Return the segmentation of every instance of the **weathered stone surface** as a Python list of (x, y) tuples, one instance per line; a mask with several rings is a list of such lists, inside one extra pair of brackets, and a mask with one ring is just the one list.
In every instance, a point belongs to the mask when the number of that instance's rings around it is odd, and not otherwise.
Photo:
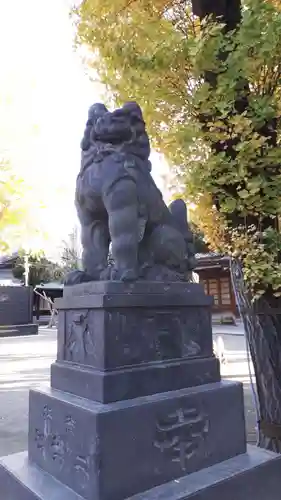
[[(246, 453), (205, 469), (185, 476), (131, 497), (126, 500), (216, 500), (220, 499), (235, 500), (280, 500), (280, 478), (281, 456), (258, 448), (249, 446)], [(84, 500), (84, 498), (29, 462), (26, 453), (21, 453), (0, 459), (0, 474), (1, 494), (4, 500)], [(91, 500), (97, 500), (93, 496)]]
[(63, 299), (58, 300), (56, 304), (59, 309), (58, 350), (57, 362), (51, 367), (51, 387), (104, 403), (137, 397), (220, 381), (218, 361), (213, 356), (210, 307), (211, 299), (205, 295), (200, 285), (177, 283), (166, 285), (159, 283), (139, 283), (129, 284), (110, 282), (96, 282), (67, 288)]
[(27, 456), (27, 452), (21, 452), (0, 459), (0, 498), (4, 500), (84, 500), (82, 497), (47, 473), (41, 470), (36, 466), (30, 463)]
[(247, 453), (233, 458), (197, 472), (175, 481), (170, 482), (153, 489), (131, 497), (130, 500), (232, 500), (280, 500), (280, 478), (281, 456), (271, 452), (248, 445)]
[(5, 337), (22, 336), (37, 335), (38, 333), (38, 325), (33, 323), (29, 324), (19, 325), (10, 325), (0, 326), (0, 337)]
[(205, 294), (202, 285), (193, 283), (186, 283), (177, 282), (173, 283), (151, 282), (143, 282), (141, 281), (130, 283), (102, 281), (103, 282), (93, 282), (76, 285), (72, 287), (65, 287), (63, 298), (56, 299), (56, 306), (60, 309), (73, 310), (80, 309), (99, 308), (160, 307), (170, 307), (187, 306), (192, 307), (201, 306), (210, 307), (213, 303), (213, 298)]
[(163, 284), (146, 291), (141, 284), (137, 284), (129, 291), (127, 285), (117, 287), (118, 293), (108, 290), (108, 283), (104, 283), (104, 293), (96, 293), (93, 283), (83, 287), (84, 295), (78, 295), (80, 286), (70, 287), (63, 298), (55, 302), (60, 312), (58, 336), (58, 361), (66, 361), (96, 368), (109, 370), (121, 367), (144, 364), (149, 362), (212, 356), (212, 340), (210, 298), (205, 295), (201, 286), (195, 285), (170, 286), (168, 291), (163, 290)]
[[(107, 309), (86, 309), (65, 311), (64, 326), (64, 339), (63, 348), (58, 354), (58, 359), (99, 368), (112, 369), (119, 367), (143, 364), (148, 362), (197, 357), (206, 357), (212, 355), (212, 342), (209, 311), (199, 307), (171, 307), (123, 308), (119, 310), (108, 307)], [(61, 335), (61, 328), (58, 333)]]
[(190, 473), (245, 452), (245, 438), (242, 385), (238, 383), (219, 383), (111, 404), (103, 405), (53, 390), (41, 392), (31, 391), (30, 395), (29, 454), (30, 460), (52, 475), (88, 500), (121, 500), (136, 493)]
[[(103, 104), (97, 103), (90, 108), (84, 136), (81, 145), (81, 165), (76, 184), (75, 203), (81, 227), (82, 257), (83, 271), (72, 271), (65, 281), (68, 286), (79, 282), (106, 279), (112, 280), (131, 281), (139, 279), (169, 281), (185, 281), (195, 265), (193, 238), (187, 219), (187, 209), (184, 200), (174, 200), (169, 208), (165, 204), (164, 200), (151, 175), (150, 144), (140, 107), (135, 103), (128, 103), (112, 112), (108, 111)], [(108, 258), (110, 242), (112, 259)]]
[[(196, 283), (182, 282), (174, 282), (140, 281), (134, 282), (108, 281), (94, 281), (87, 283), (78, 284), (73, 287), (65, 287), (64, 291), (63, 298), (68, 300), (74, 297), (84, 297), (90, 295), (97, 295), (102, 296), (112, 295), (116, 296), (126, 294), (128, 297), (132, 294), (139, 294), (143, 296), (161, 296), (165, 299), (165, 303), (171, 305), (179, 305), (182, 296), (184, 295), (189, 297), (190, 305), (198, 305), (198, 297), (200, 297), (200, 304), (210, 305), (213, 301), (212, 297), (205, 294), (204, 293), (202, 285)], [(58, 305), (62, 299), (57, 299)], [(143, 305), (148, 305), (146, 300)]]
[(220, 374), (219, 361), (214, 357), (210, 358), (202, 359), (180, 360), (145, 364), (138, 367), (129, 367), (122, 369), (108, 371), (104, 371), (90, 368), (65, 362), (57, 362), (51, 365), (51, 387), (61, 390), (102, 403), (108, 403), (180, 389), (210, 383), (218, 382), (220, 379)]
[(33, 291), (32, 287), (12, 286), (0, 286), (0, 337), (9, 337), (25, 335), (34, 335), (38, 334), (38, 325), (33, 323)]
[(32, 287), (12, 286), (0, 286), (0, 325), (21, 325), (28, 324), (32, 323), (33, 319), (33, 291)]

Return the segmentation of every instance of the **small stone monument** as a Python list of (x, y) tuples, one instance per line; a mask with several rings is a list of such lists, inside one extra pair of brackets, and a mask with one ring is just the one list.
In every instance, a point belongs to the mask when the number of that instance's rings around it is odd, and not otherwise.
[[(136, 104), (130, 103), (110, 114), (102, 104), (91, 108), (82, 145), (82, 168), (77, 180), (76, 203), (82, 229), (84, 271), (75, 272), (68, 276), (63, 298), (56, 301), (59, 312), (57, 361), (51, 366), (51, 389), (30, 391), (28, 451), (0, 459), (0, 497), (6, 500), (232, 500), (279, 500), (281, 456), (253, 447), (246, 447), (242, 383), (221, 381), (218, 361), (212, 352), (211, 298), (205, 295), (200, 285), (186, 281), (194, 264), (191, 237), (181, 201), (167, 209), (151, 177), (148, 160), (149, 145), (140, 109)], [(108, 263), (109, 242), (112, 246), (112, 260)]]
[(5, 337), (29, 335), (34, 335), (38, 334), (38, 325), (33, 322), (33, 291), (32, 287), (26, 286), (0, 286), (0, 337)]

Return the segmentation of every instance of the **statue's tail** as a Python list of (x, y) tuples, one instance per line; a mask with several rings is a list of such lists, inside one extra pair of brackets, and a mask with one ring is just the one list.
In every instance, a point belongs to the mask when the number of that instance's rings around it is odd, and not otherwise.
[(189, 272), (196, 267), (195, 251), (194, 242), (194, 237), (192, 232), (189, 226), (187, 218), (187, 210), (186, 203), (181, 199), (176, 199), (170, 204), (169, 209), (172, 215), (173, 219), (174, 226), (178, 229), (183, 236), (186, 243), (187, 265)]

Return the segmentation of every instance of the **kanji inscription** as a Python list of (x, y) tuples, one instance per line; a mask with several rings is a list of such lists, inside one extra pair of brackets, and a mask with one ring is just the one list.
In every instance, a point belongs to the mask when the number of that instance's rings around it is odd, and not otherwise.
[(158, 420), (156, 427), (156, 438), (153, 445), (158, 448), (163, 453), (173, 461), (178, 463), (182, 471), (186, 471), (188, 462), (199, 450), (209, 430), (209, 419), (195, 408), (188, 409), (180, 408)]

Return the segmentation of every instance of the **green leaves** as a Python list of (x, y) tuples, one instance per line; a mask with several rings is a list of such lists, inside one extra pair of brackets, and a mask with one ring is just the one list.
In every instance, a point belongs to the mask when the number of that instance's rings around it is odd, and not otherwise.
[(226, 199), (224, 203), (224, 211), (230, 213), (234, 212), (236, 210), (237, 206), (237, 201), (233, 198), (230, 197)]
[[(264, 220), (273, 220), (281, 211), (281, 150), (280, 146), (281, 86), (281, 12), (276, 9), (276, 0), (244, 0), (241, 25), (237, 31), (224, 34), (220, 24), (207, 19), (201, 28), (198, 18), (192, 16), (191, 3), (174, 0), (135, 0), (131, 2), (123, 0), (83, 0), (75, 12), (78, 43), (85, 44), (93, 54), (93, 65), (117, 102), (135, 99), (142, 107), (154, 147), (164, 154), (184, 195), (199, 206), (200, 216), (199, 224), (215, 248), (228, 252), (235, 252), (243, 258), (249, 285), (258, 289), (280, 285), (279, 251), (266, 239), (257, 245), (248, 233), (247, 220), (255, 221), (257, 234)], [(205, 80), (206, 72), (213, 73), (208, 84)], [(214, 206), (214, 200), (220, 204), (220, 214)]]
[[(47, 259), (43, 251), (35, 253), (30, 253), (27, 255), (28, 259), (29, 269), (29, 277), (28, 281), (30, 285), (34, 287), (43, 283), (47, 283), (51, 281), (57, 281), (57, 275), (61, 273), (61, 270), (57, 264)], [(25, 256), (26, 254), (24, 250), (22, 250), (14, 265), (13, 269), (13, 273), (14, 277), (20, 280), (24, 280), (25, 266)]]
[(243, 190), (238, 190), (237, 193), (239, 197), (243, 199), (247, 199), (248, 198), (250, 194), (246, 189), (241, 189)]

